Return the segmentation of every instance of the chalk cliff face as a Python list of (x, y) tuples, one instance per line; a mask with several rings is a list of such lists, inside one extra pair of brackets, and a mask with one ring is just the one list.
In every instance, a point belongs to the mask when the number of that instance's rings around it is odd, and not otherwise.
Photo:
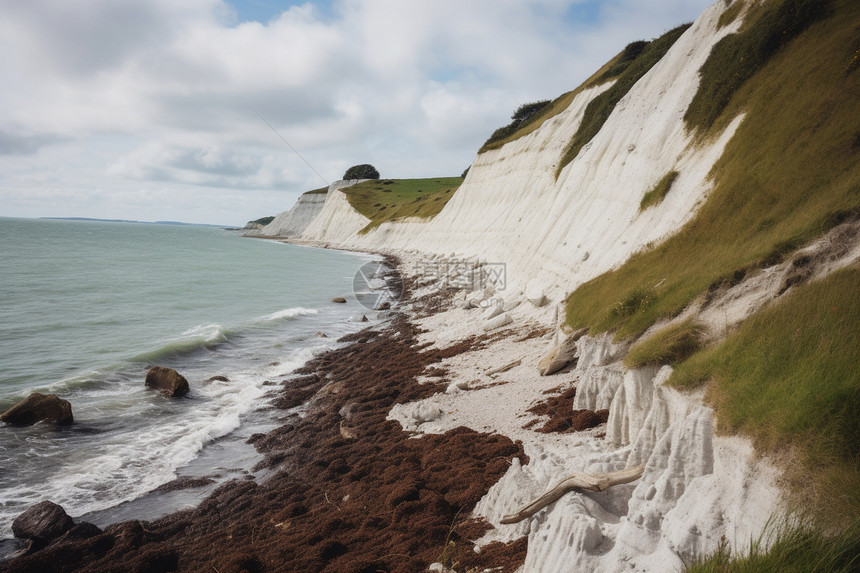
[[(667, 237), (689, 220), (711, 187), (707, 175), (742, 119), (736, 119), (715, 142), (693, 144), (682, 118), (698, 87), (699, 70), (717, 41), (738, 29), (740, 21), (719, 29), (716, 23), (726, 4), (720, 0), (702, 14), (665, 55), (620, 101), (599, 133), (555, 179), (556, 168), (591, 99), (610, 87), (612, 82), (581, 91), (566, 110), (545, 122), (538, 130), (498, 149), (479, 154), (460, 188), (437, 216), (429, 221), (416, 219), (385, 223), (364, 235), (356, 234), (368, 221), (352, 209), (343, 194), (335, 190), (345, 184), (339, 181), (330, 189), (320, 215), (300, 233), (303, 239), (323, 241), (336, 246), (478, 257), (486, 261), (506, 263), (509, 285), (523, 289), (529, 282), (537, 284), (556, 300), (582, 283), (619, 264), (649, 243)], [(664, 203), (639, 213), (641, 197), (670, 170), (680, 173)], [(275, 222), (264, 230), (268, 233), (276, 228)]]
[(292, 237), (302, 234), (308, 226), (316, 217), (322, 209), (328, 193), (307, 192), (301, 195), (295, 205), (289, 210), (278, 214), (275, 219), (259, 231), (259, 235), (270, 236)]

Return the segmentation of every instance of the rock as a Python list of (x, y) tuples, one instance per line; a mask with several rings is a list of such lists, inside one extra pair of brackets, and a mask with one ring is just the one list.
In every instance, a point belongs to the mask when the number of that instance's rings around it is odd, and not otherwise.
[(0, 421), (19, 426), (28, 426), (40, 421), (48, 421), (58, 425), (69, 425), (73, 423), (73, 416), (71, 406), (69, 402), (52, 394), (46, 395), (38, 393), (34, 393), (5, 412), (0, 417)]
[(208, 378), (206, 382), (222, 381), (220, 382), (229, 382), (229, 378), (225, 376), (221, 375), (218, 375)]
[(16, 537), (46, 543), (60, 536), (74, 526), (72, 518), (68, 516), (62, 507), (50, 501), (44, 501), (31, 507), (16, 518), (12, 525), (13, 533)]
[(385, 310), (389, 310), (391, 307), (391, 303), (388, 301), (384, 301), (378, 306), (376, 310), (385, 311)]
[(350, 318), (350, 322), (369, 322), (369, 320), (366, 315), (355, 315)]
[(495, 317), (491, 319), (486, 323), (483, 330), (488, 332), (509, 324), (513, 321), (509, 314), (505, 313)]
[(578, 355), (577, 341), (588, 332), (588, 328), (583, 328), (573, 333), (568, 336), (539, 361), (538, 365), (539, 375), (546, 376), (555, 373), (567, 366)]
[(187, 380), (175, 370), (170, 368), (155, 366), (148, 371), (146, 376), (145, 385), (161, 391), (169, 397), (179, 397), (188, 393), (190, 389)]
[(544, 293), (542, 289), (537, 285), (530, 285), (526, 290), (524, 294), (526, 299), (536, 307), (542, 307), (546, 302), (546, 298)]
[(76, 524), (57, 539), (57, 544), (91, 538), (101, 534), (102, 530), (92, 523), (86, 522), (83, 522)]
[(503, 306), (496, 304), (492, 304), (483, 312), (482, 316), (485, 320), (489, 320), (496, 317), (504, 312)]
[(466, 381), (461, 380), (452, 382), (448, 385), (445, 392), (448, 394), (453, 394), (465, 390), (469, 390), (471, 385)]
[(328, 335), (321, 331), (317, 331), (315, 334), (316, 337), (324, 338), (328, 338)]
[(336, 303), (340, 303), (342, 304), (347, 302), (345, 298), (343, 297), (336, 297), (331, 299), (331, 302)]

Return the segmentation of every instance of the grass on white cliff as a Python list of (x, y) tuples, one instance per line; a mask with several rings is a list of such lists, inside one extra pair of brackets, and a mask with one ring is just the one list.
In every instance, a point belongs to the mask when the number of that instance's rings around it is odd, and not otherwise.
[(660, 204), (665, 198), (679, 173), (673, 170), (668, 172), (652, 189), (645, 193), (640, 203), (640, 212), (645, 210), (649, 207)]
[(569, 143), (559, 163), (555, 173), (556, 179), (567, 164), (576, 158), (580, 151), (600, 130), (611, 114), (617, 104), (629, 91), (668, 51), (675, 42), (692, 24), (684, 24), (673, 29), (647, 44), (641, 51), (621, 72), (611, 87), (597, 96), (587, 105), (578, 129)]
[[(736, 88), (713, 122), (705, 112), (701, 122), (687, 122), (704, 139), (715, 138), (738, 113), (747, 115), (711, 172), (714, 187), (692, 221), (663, 243), (633, 256), (623, 265), (578, 287), (567, 300), (567, 321), (572, 328), (591, 327), (592, 333), (610, 331), (618, 338), (636, 337), (656, 322), (675, 316), (710, 288), (775, 263), (843, 221), (860, 216), (860, 71), (852, 64), (858, 49), (860, 3), (850, 0), (832, 0), (825, 18), (818, 18), (773, 54)], [(860, 450), (860, 383), (857, 366), (860, 362), (860, 273), (853, 269), (822, 283), (802, 288), (790, 301), (760, 315), (719, 349), (705, 350), (681, 364), (674, 382), (686, 387), (709, 379), (708, 395), (715, 405), (719, 429), (751, 435), (761, 447), (772, 451), (793, 452), (797, 475), (795, 491), (810, 493), (818, 509), (843, 517), (860, 512)], [(760, 20), (791, 0), (771, 0), (758, 9), (750, 8), (740, 33), (757, 34), (756, 27), (772, 25)], [(730, 66), (704, 66), (706, 73), (729, 74), (702, 82), (703, 86), (734, 81)]]
[(748, 551), (741, 555), (733, 555), (724, 539), (717, 552), (712, 555), (696, 559), (685, 568), (686, 573), (774, 573), (797, 572), (844, 573), (856, 572), (860, 563), (860, 536), (857, 531), (860, 526), (856, 523), (841, 535), (827, 536), (821, 530), (810, 524), (799, 523), (792, 525), (783, 524), (775, 535), (768, 550), (761, 539), (754, 541)]
[(460, 177), (412, 179), (388, 179), (370, 180), (342, 189), (352, 207), (358, 212), (372, 221), (358, 233), (364, 234), (384, 222), (410, 217), (431, 218), (438, 214), (463, 181)]
[(500, 148), (507, 143), (517, 140), (533, 132), (549, 119), (553, 118), (569, 107), (576, 95), (586, 89), (612, 80), (621, 75), (635, 60), (641, 53), (639, 46), (649, 44), (643, 41), (632, 43), (605, 64), (577, 88), (558, 97), (525, 122), (513, 133), (506, 137), (495, 140), (489, 140), (480, 148), (479, 153)]
[[(844, 0), (832, 2), (833, 15), (817, 22), (788, 44), (740, 88), (722, 114), (701, 137), (715, 137), (739, 112), (747, 115), (711, 172), (714, 186), (695, 218), (662, 244), (635, 255), (622, 266), (580, 286), (568, 299), (567, 320), (574, 329), (589, 326), (593, 332), (614, 331), (620, 338), (638, 335), (658, 320), (674, 316), (710, 286), (757, 267), (774, 262), (846, 219), (860, 213), (860, 84), (860, 72), (849, 67), (856, 50), (860, 3)], [(654, 290), (653, 295), (630, 314), (612, 312), (618, 303), (643, 290)]]
[(706, 332), (703, 326), (691, 319), (683, 322), (660, 329), (646, 339), (638, 342), (631, 348), (623, 361), (628, 368), (636, 368), (648, 365), (675, 364), (682, 362), (695, 353), (702, 347)]
[(328, 192), (328, 187), (321, 187), (323, 188), (314, 189), (303, 193), (303, 195), (323, 194)]
[(787, 477), (803, 505), (816, 508), (827, 521), (847, 522), (860, 516), (860, 265), (855, 264), (823, 279), (800, 286), (776, 304), (752, 316), (723, 342), (700, 352), (678, 366), (668, 383), (680, 388), (693, 388), (707, 383), (707, 397), (716, 410), (718, 431), (726, 433), (742, 433), (753, 437), (759, 450), (779, 453), (789, 447), (800, 464)]

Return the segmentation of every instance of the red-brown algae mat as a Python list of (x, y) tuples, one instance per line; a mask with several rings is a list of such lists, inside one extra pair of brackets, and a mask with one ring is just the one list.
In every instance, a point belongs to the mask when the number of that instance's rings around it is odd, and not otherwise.
[[(595, 427), (607, 422), (609, 413), (607, 409), (595, 411), (585, 409), (573, 410), (573, 404), (576, 393), (576, 387), (571, 387), (529, 408), (526, 412), (542, 416), (549, 416), (549, 420), (534, 431), (545, 433), (568, 433), (581, 431)], [(535, 418), (525, 425), (524, 428), (531, 428), (540, 423), (541, 419)]]
[(0, 566), (3, 572), (129, 572), (204, 571), (222, 573), (277, 571), (359, 573), (424, 571), (435, 561), (456, 564), (459, 571), (491, 569), (511, 573), (525, 561), (526, 538), (508, 544), (492, 543), (476, 554), (473, 543), (487, 528), (486, 524), (468, 518), (475, 504), (508, 468), (513, 457), (526, 460), (521, 445), (505, 437), (459, 428), (437, 435), (409, 436), (397, 423), (385, 419), (392, 404), (420, 399), (444, 389), (442, 385), (414, 382), (426, 367), (483, 344), (474, 338), (440, 350), (416, 345), (416, 328), (400, 316), (381, 330), (368, 329), (345, 338), (352, 344), (317, 357), (300, 370), (297, 377), (285, 382), (275, 405), (285, 410), (308, 401), (305, 416), (289, 415), (283, 425), (269, 433), (251, 437), (273, 474), (261, 482), (236, 480), (223, 485), (197, 507), (150, 522), (129, 521), (109, 527), (94, 537), (62, 541)]

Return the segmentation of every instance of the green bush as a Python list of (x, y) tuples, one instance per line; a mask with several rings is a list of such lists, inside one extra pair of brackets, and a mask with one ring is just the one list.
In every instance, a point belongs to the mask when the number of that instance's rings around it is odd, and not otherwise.
[(379, 179), (380, 175), (377, 169), (373, 165), (367, 164), (361, 164), (350, 167), (345, 173), (343, 177), (344, 180), (367, 179)]
[(548, 100), (533, 102), (520, 105), (511, 116), (512, 121), (507, 125), (496, 130), (483, 145), (482, 149), (487, 148), (496, 142), (508, 137), (522, 127), (529, 123), (529, 121), (539, 116), (539, 112), (552, 102)]
[[(628, 62), (613, 86), (593, 99), (586, 108), (578, 129), (572, 138), (560, 162), (556, 172), (556, 178), (560, 174), (564, 167), (574, 159), (580, 151), (600, 130), (613, 111), (617, 103), (626, 95), (636, 82), (650, 70), (666, 53), (677, 40), (692, 24), (687, 23), (674, 28), (657, 39), (647, 43), (633, 60)], [(631, 49), (631, 53), (636, 53), (636, 49)]]
[(626, 46), (614, 63), (595, 80), (595, 84), (603, 83), (622, 74), (630, 65), (644, 50), (648, 46), (650, 42), (643, 40), (630, 43)]

